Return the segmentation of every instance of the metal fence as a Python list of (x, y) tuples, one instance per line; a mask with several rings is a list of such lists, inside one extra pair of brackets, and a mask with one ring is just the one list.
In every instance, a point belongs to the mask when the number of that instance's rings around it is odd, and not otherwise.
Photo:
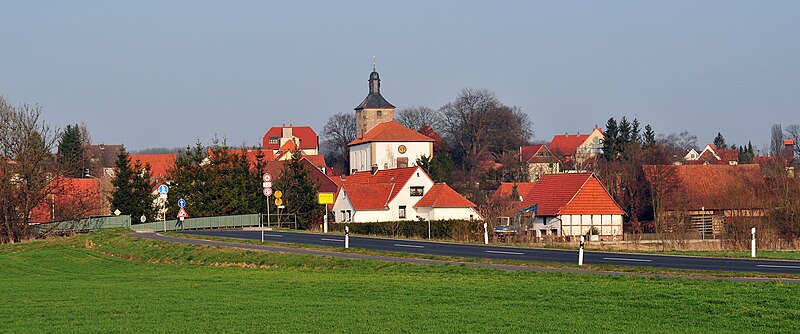
[(187, 218), (182, 222), (178, 220), (171, 220), (131, 225), (130, 228), (134, 230), (151, 230), (155, 232), (196, 229), (224, 228), (247, 227), (255, 227), (260, 226), (261, 214), (249, 214), (245, 215), (224, 216), (212, 217)]
[(128, 215), (122, 215), (118, 216), (112, 216), (94, 217), (78, 220), (80, 221), (71, 221), (55, 222), (32, 225), (31, 227), (31, 231), (34, 235), (51, 234), (60, 234), (70, 232), (85, 232), (102, 229), (129, 227), (131, 226), (131, 217)]

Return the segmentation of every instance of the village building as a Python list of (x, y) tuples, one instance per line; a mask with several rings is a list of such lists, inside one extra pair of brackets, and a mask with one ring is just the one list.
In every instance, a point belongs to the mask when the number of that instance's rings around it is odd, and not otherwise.
[(432, 157), (434, 150), (434, 139), (406, 127), (394, 121), (394, 107), (383, 98), (380, 92), (380, 81), (378, 73), (373, 69), (369, 81), (369, 92), (366, 98), (355, 108), (356, 128), (356, 138), (349, 143), (350, 169), (351, 173), (370, 171), (374, 169), (385, 169), (403, 168), (416, 166), (416, 161), (420, 156)]
[(702, 151), (698, 153), (693, 149), (688, 152), (684, 157), (684, 160), (689, 164), (722, 164), (735, 165), (739, 163), (738, 151), (734, 149), (722, 149), (717, 147), (713, 144), (707, 144)]
[(555, 135), (552, 140), (549, 147), (550, 151), (558, 157), (563, 158), (562, 162), (569, 165), (573, 165), (577, 167), (582, 166), (592, 160), (596, 157), (603, 154), (603, 146), (604, 136), (602, 130), (596, 126), (589, 134), (571, 134)]
[(292, 155), (287, 153), (295, 151), (299, 151), (304, 155), (319, 155), (319, 140), (318, 136), (312, 128), (308, 126), (293, 126), (291, 123), (289, 126), (273, 127), (268, 130), (263, 137), (262, 142), (262, 150), (270, 155), (268, 160), (288, 160)]
[(101, 180), (97, 178), (76, 178), (58, 177), (51, 181), (48, 187), (50, 190), (46, 197), (30, 212), (29, 219), (31, 223), (40, 223), (88, 218), (94, 216), (103, 215), (102, 209), (103, 203), (101, 195)]
[[(514, 193), (518, 193), (522, 200), (517, 204), (516, 212), (528, 209), (536, 209), (524, 215), (527, 219), (526, 230), (535, 232), (535, 236), (540, 238), (551, 236), (572, 238), (584, 235), (594, 235), (601, 240), (612, 240), (621, 238), (623, 234), (623, 218), (624, 212), (602, 185), (597, 177), (590, 173), (572, 173), (568, 174), (543, 174), (538, 182), (524, 183), (503, 183), (495, 194), (495, 198), (510, 198), (516, 200)], [(507, 215), (503, 218), (507, 223), (513, 218)]]
[(759, 220), (765, 213), (760, 194), (766, 188), (760, 164), (733, 165), (729, 164), (711, 164), (709, 165), (652, 165), (644, 166), (645, 175), (649, 184), (655, 205), (654, 213), (663, 230), (672, 230), (678, 225), (688, 226), (704, 237), (725, 234), (725, 224), (734, 220)]
[(341, 181), (341, 189), (337, 195), (334, 203), (335, 223), (350, 222), (358, 223), (388, 221), (413, 221), (421, 219), (431, 220), (454, 219), (482, 219), (472, 202), (468, 201), (445, 184), (436, 184), (419, 166), (393, 169), (357, 172)]
[(546, 145), (540, 144), (520, 147), (519, 152), (520, 163), (526, 164), (529, 180), (534, 181), (538, 181), (543, 174), (556, 174), (560, 172), (560, 166), (558, 158), (555, 157)]

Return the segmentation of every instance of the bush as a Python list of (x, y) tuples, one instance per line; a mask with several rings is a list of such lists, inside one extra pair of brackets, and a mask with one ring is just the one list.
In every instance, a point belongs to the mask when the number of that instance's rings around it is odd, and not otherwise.
[[(391, 221), (389, 222), (355, 223), (337, 223), (331, 224), (331, 230), (336, 231), (343, 232), (346, 226), (350, 226), (350, 232), (355, 234), (414, 238), (428, 238), (428, 221)], [(482, 221), (458, 220), (436, 220), (430, 222), (431, 234), (431, 239), (449, 239), (465, 241), (475, 241), (482, 240)]]

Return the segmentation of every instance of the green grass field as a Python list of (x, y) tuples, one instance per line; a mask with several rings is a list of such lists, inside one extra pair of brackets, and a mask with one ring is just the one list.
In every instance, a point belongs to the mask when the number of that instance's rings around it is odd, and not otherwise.
[(780, 283), (739, 283), (716, 281), (531, 272), (511, 272), (455, 266), (430, 266), (248, 251), (164, 243), (129, 237), (120, 231), (108, 231), (81, 236), (0, 247), (0, 333), (195, 332), (321, 332), (332, 333), (397, 332), (413, 333), (424, 332), (585, 332), (669, 332), (736, 332), (800, 332), (800, 286)]

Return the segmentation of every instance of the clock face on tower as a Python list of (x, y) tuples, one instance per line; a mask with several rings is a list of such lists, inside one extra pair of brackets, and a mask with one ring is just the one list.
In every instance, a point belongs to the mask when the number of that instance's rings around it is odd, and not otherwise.
[(398, 148), (398, 152), (401, 154), (405, 154), (407, 150), (406, 146), (404, 145), (400, 145)]

